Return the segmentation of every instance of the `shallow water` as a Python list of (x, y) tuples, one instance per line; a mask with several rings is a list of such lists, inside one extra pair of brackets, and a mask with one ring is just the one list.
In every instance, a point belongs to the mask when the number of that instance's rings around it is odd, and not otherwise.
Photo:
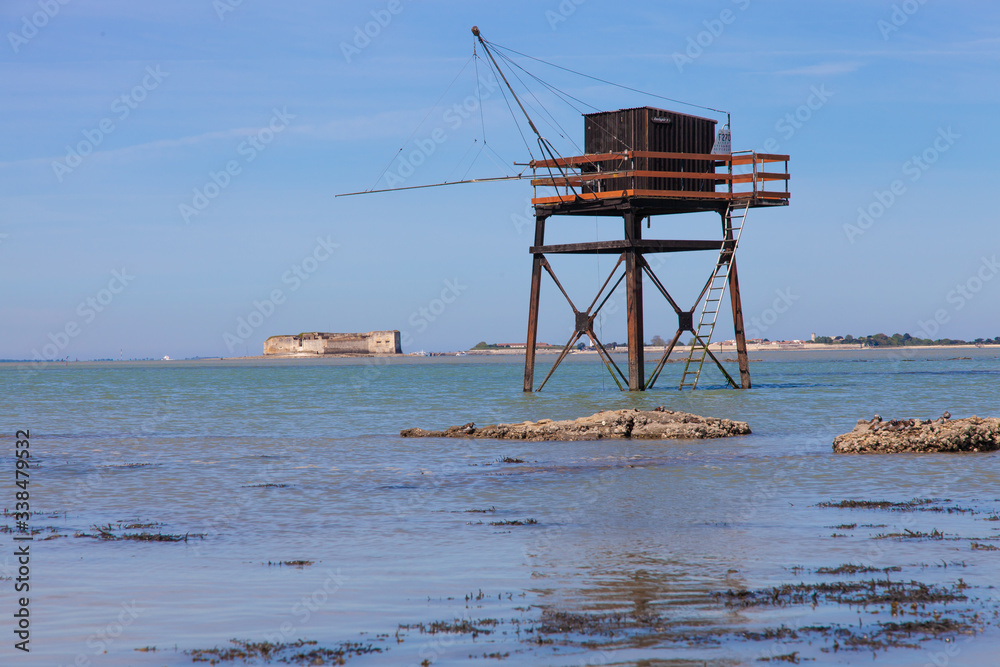
[[(36, 665), (190, 665), (188, 651), (223, 646), (231, 639), (370, 643), (384, 651), (347, 659), (357, 665), (467, 664), (496, 653), (507, 664), (740, 664), (794, 652), (819, 664), (936, 664), (993, 664), (1000, 640), (995, 618), (1000, 551), (973, 549), (970, 544), (1000, 545), (1000, 523), (983, 520), (1000, 511), (1000, 455), (833, 456), (830, 442), (860, 417), (999, 416), (997, 351), (907, 350), (907, 358), (887, 352), (753, 354), (754, 390), (676, 392), (679, 364), (668, 365), (655, 391), (622, 394), (593, 357), (571, 356), (541, 394), (522, 394), (518, 358), (455, 358), (51, 364), (41, 369), (1, 364), (5, 475), (0, 504), (13, 508), (14, 430), (29, 427), (36, 468), (31, 473), (32, 528), (42, 529), (31, 546), (31, 654), (16, 652), (9, 630), (0, 647), (0, 663)], [(968, 584), (970, 600), (941, 610), (972, 609), (988, 621), (979, 633), (910, 638), (915, 647), (833, 652), (834, 637), (751, 641), (740, 634), (769, 628), (849, 625), (865, 629), (894, 619), (885, 605), (802, 604), (740, 608), (724, 606), (715, 593), (826, 579), (813, 570), (848, 563), (903, 568), (890, 577), (941, 585)], [(537, 443), (398, 438), (400, 428), (581, 416), (599, 409), (658, 407), (749, 421), (753, 435), (716, 441)], [(546, 635), (549, 644), (530, 641), (543, 613), (656, 615), (656, 626)], [(852, 499), (903, 501), (927, 497), (953, 512), (861, 510), (817, 507), (819, 502)], [(114, 532), (189, 534), (186, 543), (111, 541), (73, 536), (109, 524)], [(418, 623), (496, 619), (491, 633), (420, 633)], [(16, 609), (12, 582), (3, 582), (0, 609), (8, 620)], [(944, 532), (944, 539), (874, 538), (904, 531)], [(274, 564), (294, 560), (314, 561), (303, 568)], [(882, 573), (839, 577), (844, 580), (883, 578)], [(535, 525), (489, 525), (531, 519)], [(124, 529), (131, 524), (163, 524), (147, 529)], [(542, 374), (552, 358), (541, 356)]]

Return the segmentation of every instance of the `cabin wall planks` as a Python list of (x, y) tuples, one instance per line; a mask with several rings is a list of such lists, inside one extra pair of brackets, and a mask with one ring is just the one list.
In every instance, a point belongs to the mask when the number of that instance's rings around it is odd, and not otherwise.
[[(652, 107), (640, 107), (585, 114), (584, 148), (587, 154), (595, 154), (628, 151), (644, 151), (710, 154), (715, 142), (717, 121), (709, 119)], [(702, 192), (715, 192), (715, 184), (713, 180), (635, 176), (596, 181), (585, 186), (583, 190), (592, 192), (615, 191), (630, 189)], [(715, 174), (715, 162), (702, 160), (636, 157), (631, 167), (636, 170), (680, 172)], [(592, 172), (613, 167), (600, 164), (585, 165), (584, 172)]]

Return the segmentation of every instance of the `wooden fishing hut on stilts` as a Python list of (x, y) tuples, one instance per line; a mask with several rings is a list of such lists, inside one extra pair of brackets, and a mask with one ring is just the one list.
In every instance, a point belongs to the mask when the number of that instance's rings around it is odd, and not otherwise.
[[(535, 222), (530, 289), (523, 390), (533, 392), (542, 274), (547, 273), (568, 302), (574, 314), (573, 333), (536, 391), (540, 391), (580, 338), (588, 336), (620, 389), (640, 392), (653, 387), (684, 332), (693, 334), (678, 389), (696, 388), (707, 358), (712, 360), (732, 388), (751, 388), (751, 382), (735, 255), (750, 209), (788, 205), (789, 156), (745, 151), (731, 152), (729, 122), (717, 133), (715, 120), (648, 106), (584, 114), (584, 155), (564, 157), (540, 133), (478, 28), (473, 25), (472, 32), (535, 135), (542, 158), (529, 161)], [(713, 270), (690, 308), (682, 308), (655, 273), (647, 254), (710, 251), (718, 253)], [(546, 257), (561, 254), (608, 254), (618, 259), (596, 296), (584, 311), (576, 307)], [(643, 316), (644, 275), (677, 316), (677, 330), (648, 377), (645, 372)], [(621, 239), (545, 245), (546, 222), (553, 216), (606, 216), (623, 218), (623, 233)], [(721, 233), (714, 239), (643, 238), (642, 223), (655, 216), (716, 211), (721, 219)], [(620, 369), (595, 332), (594, 321), (623, 280), (625, 284), (628, 349), (627, 375)], [(708, 347), (727, 292), (733, 319), (740, 379), (739, 385)], [(346, 193), (342, 196), (492, 181), (519, 180), (528, 176), (524, 174)], [(595, 78), (554, 64), (553, 66), (590, 78)], [(729, 114), (721, 110), (701, 107), (710, 111)], [(501, 59), (513, 64), (502, 52)]]
[[(535, 358), (542, 273), (547, 273), (568, 301), (575, 318), (575, 330), (538, 389), (542, 388), (573, 346), (584, 335), (588, 336), (621, 389), (640, 391), (652, 388), (683, 333), (693, 334), (679, 388), (695, 388), (707, 357), (713, 360), (733, 388), (751, 388), (751, 383), (735, 253), (750, 209), (788, 205), (788, 155), (763, 154), (750, 151), (730, 153), (727, 128), (717, 135), (715, 120), (649, 107), (585, 114), (585, 155), (531, 161), (535, 224), (524, 377), (524, 392), (534, 391)], [(677, 303), (645, 258), (648, 254), (715, 250), (718, 254), (714, 269), (694, 303), (686, 310)], [(589, 307), (581, 311), (570, 299), (546, 257), (553, 254), (617, 254), (617, 262)], [(677, 315), (677, 330), (647, 379), (645, 375), (643, 316), (644, 275)], [(545, 245), (546, 221), (553, 216), (610, 216), (623, 218), (623, 237), (617, 240)], [(642, 222), (652, 216), (714, 211), (721, 217), (720, 237), (706, 240), (643, 238)], [(594, 322), (607, 298), (625, 280), (628, 347), (627, 375), (623, 373), (594, 332)], [(739, 386), (708, 347), (727, 289), (733, 318), (740, 378)], [(621, 266), (621, 275), (613, 281)]]

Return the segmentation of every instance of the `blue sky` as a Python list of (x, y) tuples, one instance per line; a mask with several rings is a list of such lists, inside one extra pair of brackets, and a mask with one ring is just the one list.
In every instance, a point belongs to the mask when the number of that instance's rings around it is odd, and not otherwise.
[[(481, 89), (482, 107), (465, 119), (453, 109), (475, 94), (472, 24), (494, 43), (640, 90), (732, 112), (734, 149), (771, 149), (791, 154), (791, 207), (751, 211), (738, 255), (744, 311), (755, 333), (774, 339), (823, 335), (909, 332), (961, 338), (1000, 335), (997, 215), (994, 204), (1000, 99), (1000, 7), (991, 2), (772, 1), (654, 2), (298, 2), (184, 0), (166, 3), (7, 0), (0, 8), (3, 141), (0, 154), (0, 358), (124, 358), (259, 354), (268, 334), (401, 329), (407, 350), (462, 350), (478, 343), (524, 340), (530, 267), (531, 226), (522, 224), (531, 188), (521, 181), (334, 198), (339, 193), (386, 186), (385, 167), (408, 185), (511, 174), (529, 157), (500, 92)], [(524, 68), (599, 109), (648, 104), (718, 118), (722, 116), (596, 83), (520, 58)], [(715, 263), (709, 252), (667, 256), (658, 273), (682, 304), (693, 299)], [(577, 302), (589, 303), (612, 258), (553, 257), (553, 265)], [(583, 140), (580, 113), (535, 90), (554, 121), (539, 128), (567, 155)], [(562, 344), (571, 332), (571, 313), (550, 282), (543, 287), (540, 340)], [(550, 223), (552, 242), (613, 238), (621, 222), (575, 217)], [(647, 236), (696, 238), (716, 233), (717, 220), (698, 216), (655, 218)], [(677, 323), (657, 295), (647, 288), (646, 337), (671, 335)], [(606, 341), (625, 339), (624, 294), (599, 330)], [(721, 319), (716, 338), (731, 338), (729, 319)]]

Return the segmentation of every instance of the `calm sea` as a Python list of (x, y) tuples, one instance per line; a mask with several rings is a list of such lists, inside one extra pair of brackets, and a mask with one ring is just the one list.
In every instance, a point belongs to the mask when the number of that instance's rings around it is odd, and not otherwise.
[[(382, 652), (346, 657), (350, 665), (489, 664), (742, 664), (794, 652), (816, 664), (997, 665), (1000, 551), (971, 545), (1000, 545), (1000, 522), (984, 520), (1000, 511), (1000, 455), (833, 456), (830, 442), (865, 417), (1000, 416), (1000, 352), (984, 349), (887, 352), (755, 354), (753, 391), (727, 391), (713, 375), (703, 390), (678, 393), (679, 364), (668, 365), (657, 390), (622, 394), (593, 357), (571, 356), (542, 393), (523, 395), (519, 358), (443, 358), (51, 364), (40, 369), (0, 363), (3, 421), (0, 506), (15, 509), (15, 430), (31, 429), (30, 526), (38, 532), (30, 546), (30, 654), (15, 650), (15, 581), (0, 581), (0, 665), (192, 665), (192, 650), (226, 647), (231, 639), (282, 642), (309, 640), (330, 649), (356, 641)], [(814, 570), (848, 563), (901, 568), (890, 576), (944, 586), (969, 585), (966, 607), (990, 622), (976, 635), (913, 636), (910, 648), (834, 650), (835, 634), (749, 639), (741, 633), (810, 626), (876, 629), (894, 618), (886, 605), (802, 604), (740, 608), (725, 605), (715, 593), (821, 580)], [(603, 409), (659, 407), (749, 421), (753, 435), (716, 441), (513, 442), (399, 438), (400, 428), (579, 417)], [(546, 618), (611, 618), (611, 612), (659, 620), (656, 629), (620, 624), (542, 636), (530, 630)], [(917, 497), (966, 511), (891, 512), (817, 507), (817, 503), (844, 499), (906, 501)], [(110, 536), (144, 533), (189, 536), (180, 542), (99, 539), (101, 528)], [(13, 536), (7, 532), (0, 576), (19, 576)], [(938, 530), (944, 539), (875, 539), (877, 535)], [(437, 621), (471, 624), (484, 632), (430, 632)]]

